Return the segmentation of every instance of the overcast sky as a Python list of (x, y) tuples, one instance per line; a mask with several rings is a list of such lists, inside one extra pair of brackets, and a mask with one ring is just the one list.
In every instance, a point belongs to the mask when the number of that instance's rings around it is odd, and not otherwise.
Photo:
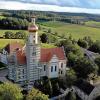
[(49, 11), (64, 12), (78, 12), (89, 13), (100, 14), (100, 0), (0, 0), (0, 9), (4, 9), (15, 10), (34, 10)]

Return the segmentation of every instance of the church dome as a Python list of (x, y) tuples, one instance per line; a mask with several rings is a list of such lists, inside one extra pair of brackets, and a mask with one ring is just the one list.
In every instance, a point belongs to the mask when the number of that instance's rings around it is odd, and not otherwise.
[(35, 17), (32, 17), (32, 20), (28, 27), (28, 31), (31, 32), (36, 32), (38, 29), (38, 27), (35, 23)]
[(38, 29), (37, 25), (32, 24), (28, 26), (28, 31), (31, 32), (36, 32)]

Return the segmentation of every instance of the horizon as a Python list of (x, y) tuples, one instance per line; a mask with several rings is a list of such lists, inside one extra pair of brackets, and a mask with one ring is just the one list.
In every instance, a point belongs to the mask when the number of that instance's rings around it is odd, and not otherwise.
[(48, 0), (28, 0), (30, 1), (24, 0), (1, 0), (0, 3), (0, 9), (13, 10), (27, 10), (42, 11), (48, 11), (57, 12), (61, 12), (76, 13), (81, 13), (96, 14), (100, 14), (100, 1), (98, 0), (93, 1), (91, 0), (88, 1), (84, 0), (84, 3), (83, 0), (72, 0), (68, 1), (64, 0), (60, 1), (56, 0), (52, 1)]

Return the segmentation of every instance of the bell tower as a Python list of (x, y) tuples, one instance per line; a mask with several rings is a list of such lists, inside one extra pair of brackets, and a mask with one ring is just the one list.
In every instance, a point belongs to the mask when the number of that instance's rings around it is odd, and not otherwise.
[(38, 28), (36, 24), (35, 23), (35, 17), (32, 17), (31, 20), (31, 22), (28, 27), (28, 31), (29, 33), (27, 38), (26, 47), (26, 52), (27, 66), (27, 81), (30, 83), (32, 83), (36, 80), (40, 79), (40, 68), (39, 70), (40, 66), (39, 68), (40, 63), (39, 65), (40, 57), (40, 47), (38, 39)]
[(29, 43), (38, 44), (38, 31), (37, 33), (38, 29), (38, 28), (36, 24), (35, 23), (35, 17), (32, 17), (31, 20), (31, 22), (28, 27), (29, 34), (28, 37), (29, 35), (28, 39)]

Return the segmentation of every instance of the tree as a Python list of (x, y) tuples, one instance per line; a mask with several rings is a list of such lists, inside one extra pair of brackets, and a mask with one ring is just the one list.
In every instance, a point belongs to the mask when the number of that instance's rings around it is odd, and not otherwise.
[(66, 80), (67, 86), (71, 87), (77, 79), (77, 77), (75, 71), (72, 69), (71, 69), (67, 71), (66, 74)]
[(78, 42), (77, 42), (80, 47), (87, 48), (88, 46), (88, 45), (87, 41), (80, 39), (79, 38)]
[(98, 71), (100, 75), (100, 57), (97, 57), (95, 60), (95, 62), (98, 66), (99, 67), (99, 71)]
[(40, 91), (37, 89), (33, 88), (33, 89), (29, 91), (27, 96), (26, 99), (27, 100), (49, 100), (48, 96), (44, 94)]
[(45, 94), (49, 94), (49, 96), (52, 96), (53, 92), (52, 85), (50, 79), (49, 79), (45, 80), (45, 82), (43, 84)]
[(22, 31), (18, 31), (20, 32), (16, 32), (15, 37), (17, 39), (25, 39), (26, 37), (26, 33)]
[(90, 36), (87, 36), (82, 39), (86, 41), (87, 41), (89, 47), (90, 46), (93, 44), (93, 41)]
[(0, 87), (0, 100), (23, 100), (23, 96), (21, 92), (23, 90), (16, 85), (11, 83), (3, 83), (5, 84), (1, 84)]
[(98, 66), (94, 65), (89, 59), (85, 58), (81, 58), (77, 60), (75, 66), (73, 67), (75, 71), (76, 72), (78, 77), (84, 78), (88, 78), (88, 75), (92, 73), (97, 74), (98, 68)]
[(67, 100), (76, 100), (76, 94), (72, 91), (70, 92), (69, 92), (65, 98)]
[(75, 63), (79, 57), (80, 56), (78, 56), (72, 52), (71, 52), (67, 54), (68, 62), (68, 66), (70, 67), (75, 66)]
[(93, 43), (94, 44), (90, 46), (89, 50), (96, 53), (100, 53), (100, 41), (97, 41)]
[(7, 31), (4, 33), (4, 37), (7, 39), (11, 39), (14, 38), (14, 33), (11, 32), (11, 31)]
[(45, 34), (43, 34), (40, 36), (42, 43), (46, 43), (48, 39), (47, 35)]

